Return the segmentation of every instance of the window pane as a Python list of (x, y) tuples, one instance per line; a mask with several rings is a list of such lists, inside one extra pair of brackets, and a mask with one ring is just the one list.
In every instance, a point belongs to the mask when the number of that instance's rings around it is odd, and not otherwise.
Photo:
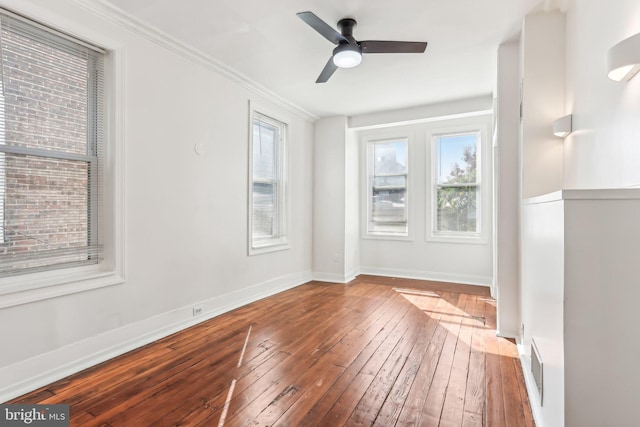
[(478, 141), (478, 136), (476, 133), (468, 134), (445, 136), (440, 136), (437, 140), (438, 159), (437, 184), (466, 183), (475, 183), (477, 178), (476, 173), (476, 148)]
[(32, 37), (27, 37), (11, 26), (4, 26), (0, 34), (4, 85), (3, 97), (4, 128), (1, 134), (2, 143), (11, 146), (55, 150), (61, 152), (79, 154), (87, 154), (87, 121), (89, 94), (88, 82), (89, 62), (88, 55), (81, 52), (71, 52), (50, 43), (44, 43)]
[(278, 128), (257, 118), (253, 121), (253, 180), (273, 180), (277, 179), (277, 157), (278, 151), (277, 146)]
[(276, 208), (277, 192), (275, 184), (265, 183), (257, 183), (253, 182), (252, 207), (253, 238), (271, 237), (277, 234)]
[(479, 194), (479, 189), (475, 186), (466, 186), (462, 187), (448, 187), (444, 188), (440, 187), (437, 190), (437, 213), (436, 217), (437, 221), (436, 227), (438, 231), (451, 232), (470, 232), (474, 233), (479, 232), (478, 228), (477, 213), (477, 205)]
[(251, 164), (250, 179), (251, 179), (249, 200), (250, 204), (249, 212), (250, 218), (250, 240), (249, 251), (250, 255), (282, 249), (286, 249), (288, 243), (286, 233), (287, 229), (286, 206), (287, 189), (286, 176), (286, 124), (282, 122), (252, 110), (251, 115), (252, 131), (250, 140)]
[(373, 185), (374, 189), (387, 189), (402, 188), (406, 187), (406, 175), (400, 175), (398, 176), (390, 176), (374, 177), (373, 181)]
[(90, 222), (88, 181), (89, 183), (89, 163), (82, 161), (51, 159), (20, 155), (4, 154), (4, 179), (0, 180), (0, 190), (4, 195), (4, 241), (0, 243), (0, 250), (3, 254), (3, 271), (10, 272), (17, 270), (59, 264), (89, 262), (89, 244), (88, 233)]
[(406, 140), (401, 140), (399, 141), (392, 141), (374, 144), (373, 152), (374, 158), (374, 175), (399, 174), (406, 174), (407, 170), (407, 159)]
[(0, 13), (0, 55), (2, 75), (0, 93), (0, 189), (2, 220), (0, 250), (0, 277), (98, 262), (102, 255), (100, 237), (102, 172), (103, 106), (103, 55), (69, 39), (36, 25)]
[(382, 189), (378, 189), (374, 188), (372, 198), (372, 221), (377, 222), (406, 222), (405, 204), (406, 188)]
[(375, 177), (373, 181), (372, 198), (372, 207), (371, 218), (373, 222), (406, 222), (405, 202), (406, 192), (406, 176), (401, 176), (391, 176)]
[(369, 147), (370, 153), (368, 170), (370, 190), (368, 204), (368, 222), (367, 231), (373, 235), (388, 236), (406, 236), (408, 232), (407, 223), (407, 191), (408, 155), (407, 151), (408, 143), (407, 139), (370, 142)]

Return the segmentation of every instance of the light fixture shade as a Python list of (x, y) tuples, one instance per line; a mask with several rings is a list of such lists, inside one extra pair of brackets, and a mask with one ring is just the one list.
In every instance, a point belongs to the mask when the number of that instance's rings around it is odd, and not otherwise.
[(640, 69), (640, 33), (626, 39), (609, 49), (607, 53), (607, 71), (609, 79), (616, 81), (629, 81)]
[(335, 49), (333, 57), (333, 61), (336, 66), (340, 68), (351, 68), (355, 67), (361, 63), (362, 57), (361, 53), (357, 49), (347, 46), (345, 47), (339, 47)]
[(562, 117), (558, 119), (553, 122), (553, 131), (554, 135), (563, 138), (569, 135), (572, 131), (572, 116), (570, 113), (569, 115)]

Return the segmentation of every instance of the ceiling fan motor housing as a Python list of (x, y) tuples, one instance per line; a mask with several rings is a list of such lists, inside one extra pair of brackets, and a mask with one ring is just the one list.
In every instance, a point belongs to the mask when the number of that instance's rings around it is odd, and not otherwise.
[(355, 28), (357, 24), (357, 20), (350, 18), (344, 18), (339, 20), (337, 25), (340, 28), (341, 34), (351, 42), (353, 40), (355, 43), (355, 39), (353, 39), (353, 28)]
[(337, 47), (333, 51), (332, 59), (335, 65), (340, 68), (353, 68), (360, 64), (362, 57), (362, 49), (353, 36), (353, 29), (357, 24), (356, 20), (351, 18), (345, 18), (338, 21), (338, 26), (342, 34), (346, 40), (340, 41)]

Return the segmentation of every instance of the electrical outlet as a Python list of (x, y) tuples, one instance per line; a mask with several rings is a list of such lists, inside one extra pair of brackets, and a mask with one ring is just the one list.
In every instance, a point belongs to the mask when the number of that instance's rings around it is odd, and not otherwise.
[(198, 304), (193, 306), (193, 317), (201, 315), (203, 311), (203, 306), (202, 304)]

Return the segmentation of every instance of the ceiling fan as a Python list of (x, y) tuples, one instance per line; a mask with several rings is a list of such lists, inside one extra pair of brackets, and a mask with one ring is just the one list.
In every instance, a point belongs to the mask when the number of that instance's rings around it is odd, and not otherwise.
[(300, 18), (324, 37), (337, 46), (333, 51), (332, 55), (317, 79), (316, 83), (325, 83), (338, 68), (352, 68), (360, 64), (363, 54), (376, 53), (423, 53), (427, 46), (427, 42), (389, 41), (377, 41), (373, 40), (363, 41), (357, 41), (353, 36), (353, 29), (357, 23), (355, 19), (349, 18), (341, 19), (337, 24), (340, 29), (340, 33), (310, 11), (296, 13)]

